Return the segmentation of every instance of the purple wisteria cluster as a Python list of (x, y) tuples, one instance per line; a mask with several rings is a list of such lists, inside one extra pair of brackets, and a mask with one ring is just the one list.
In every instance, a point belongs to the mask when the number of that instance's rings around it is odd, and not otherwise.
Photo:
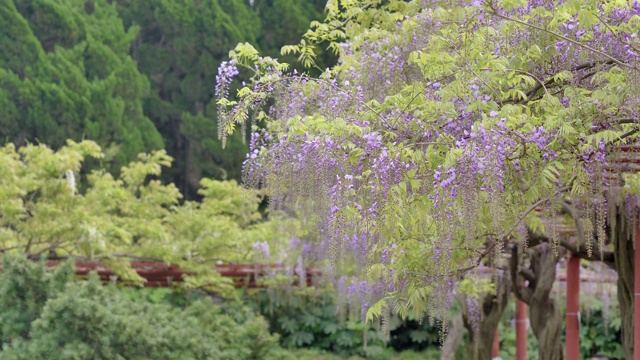
[(239, 75), (239, 72), (234, 59), (222, 62), (218, 69), (218, 74), (216, 75), (216, 79), (215, 94), (216, 98), (228, 98), (229, 94), (229, 86), (235, 77)]
[[(218, 69), (218, 73), (216, 77), (215, 95), (217, 99), (227, 99), (229, 96), (229, 87), (234, 78), (239, 75), (239, 72), (234, 58), (229, 61), (222, 62)], [(226, 142), (226, 125), (229, 121), (226, 106), (218, 105), (218, 118), (219, 122), (218, 131), (218, 137), (222, 140), (224, 148)], [(237, 109), (233, 110), (237, 112)]]
[[(466, 1), (466, 12), (438, 12), (435, 6), (424, 6), (394, 22), (375, 24), (375, 31), (366, 32), (341, 45), (343, 55), (338, 65), (317, 79), (295, 72), (284, 74), (272, 67), (249, 87), (253, 93), (229, 111), (267, 113), (267, 127), (252, 134), (244, 171), (244, 183), (268, 188), (271, 208), (295, 216), (314, 230), (294, 245), (306, 248), (298, 263), (309, 258), (329, 265), (325, 273), (332, 276), (339, 293), (351, 303), (360, 303), (359, 316), (385, 295), (407, 296), (407, 288), (420, 289), (430, 299), (429, 312), (442, 316), (448, 312), (460, 268), (475, 265), (487, 244), (500, 243), (514, 235), (526, 241), (528, 235), (523, 215), (536, 202), (554, 209), (559, 194), (571, 190), (591, 203), (597, 214), (598, 238), (604, 239), (607, 183), (604, 179), (612, 146), (640, 114), (640, 78), (636, 72), (638, 3), (611, 11), (600, 5), (590, 8), (588, 3), (566, 21), (551, 27), (553, 11), (563, 1), (530, 0), (526, 5), (508, 9), (496, 8), (495, 1)], [(238, 74), (233, 60), (220, 66), (216, 94), (226, 99), (230, 80)]]

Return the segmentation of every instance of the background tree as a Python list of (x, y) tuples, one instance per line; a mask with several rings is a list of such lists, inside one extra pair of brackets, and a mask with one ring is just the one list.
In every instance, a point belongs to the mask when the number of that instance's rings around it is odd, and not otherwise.
[(47, 0), (27, 1), (3, 0), (0, 5), (3, 20), (0, 30), (4, 50), (0, 56), (0, 100), (3, 110), (0, 120), (1, 127), (0, 134), (5, 140), (20, 146), (28, 142), (40, 141), (55, 147), (63, 146), (67, 139), (93, 139), (109, 150), (105, 160), (114, 172), (141, 152), (160, 149), (164, 146), (161, 136), (143, 112), (143, 99), (149, 94), (149, 82), (137, 69), (136, 64), (129, 55), (129, 46), (136, 36), (137, 28), (125, 29), (114, 4), (101, 0), (91, 2), (92, 7), (85, 7), (85, 0), (51, 1)]
[(296, 227), (293, 220), (274, 222), (264, 221), (257, 208), (261, 200), (258, 192), (245, 189), (234, 182), (225, 182), (203, 179), (200, 193), (203, 198), (201, 202), (188, 201), (179, 206), (180, 193), (174, 185), (164, 185), (158, 180), (162, 167), (170, 165), (171, 158), (163, 151), (140, 155), (138, 160), (121, 169), (119, 178), (103, 170), (94, 170), (86, 176), (87, 189), (78, 189), (76, 184), (84, 180), (80, 175), (84, 157), (102, 158), (103, 154), (95, 142), (85, 141), (80, 143), (70, 142), (55, 152), (43, 145), (26, 145), (17, 150), (11, 145), (0, 148), (0, 196), (2, 200), (0, 228), (0, 252), (18, 251), (32, 258), (47, 257), (70, 257), (100, 260), (119, 273), (124, 280), (138, 283), (142, 280), (129, 267), (129, 259), (143, 258), (177, 264), (197, 274), (188, 278), (189, 286), (213, 289), (229, 294), (233, 289), (230, 279), (221, 278), (212, 265), (217, 262), (253, 261), (252, 245), (259, 242), (271, 247), (274, 253), (288, 250), (288, 239), (278, 228)]
[(119, 11), (127, 27), (140, 26), (140, 32), (131, 49), (131, 55), (138, 63), (141, 72), (147, 75), (151, 82), (151, 95), (145, 102), (144, 113), (151, 118), (165, 140), (168, 153), (176, 159), (176, 167), (167, 171), (164, 178), (175, 183), (184, 195), (189, 198), (196, 196), (200, 178), (204, 177), (241, 180), (241, 168), (247, 149), (240, 134), (233, 136), (228, 143), (229, 150), (224, 153), (220, 141), (216, 140), (217, 126), (214, 93), (217, 69), (221, 62), (228, 58), (228, 50), (237, 43), (247, 41), (259, 44), (267, 53), (275, 55), (284, 44), (297, 42), (311, 21), (322, 19), (322, 2), (277, 0), (271, 1), (190, 0), (184, 1), (154, 0), (142, 3), (137, 1), (119, 1)]
[(198, 1), (161, 1), (139, 2), (95, 0), (36, 1), (6, 0), (1, 3), (4, 22), (0, 29), (5, 50), (0, 58), (0, 103), (4, 109), (0, 119), (0, 137), (19, 146), (27, 142), (43, 142), (57, 149), (68, 140), (92, 139), (106, 149), (107, 156), (102, 160), (114, 174), (139, 153), (164, 148), (176, 159), (176, 166), (165, 173), (163, 179), (176, 185), (187, 198), (198, 198), (199, 180), (203, 177), (238, 180), (247, 149), (239, 134), (229, 142), (230, 151), (223, 153), (220, 142), (212, 135), (217, 132), (215, 104), (213, 100), (216, 70), (234, 44), (243, 41), (260, 43), (268, 53), (276, 53), (283, 44), (297, 41), (312, 20), (320, 20), (323, 15), (323, 1), (261, 1), (251, 5), (249, 1), (210, 0)]

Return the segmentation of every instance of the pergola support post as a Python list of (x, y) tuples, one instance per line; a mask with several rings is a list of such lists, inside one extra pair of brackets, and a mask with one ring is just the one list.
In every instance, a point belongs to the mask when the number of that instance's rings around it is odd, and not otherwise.
[(500, 346), (499, 347), (500, 339), (500, 333), (499, 328), (496, 328), (494, 339), (492, 346), (492, 359), (499, 358), (499, 354)]
[(634, 346), (633, 351), (635, 360), (640, 360), (640, 221), (636, 220), (636, 224), (634, 244), (634, 327), (633, 331), (634, 337)]
[(516, 306), (516, 317), (515, 321), (516, 329), (516, 360), (527, 360), (527, 314), (526, 303), (518, 299)]
[(580, 352), (579, 331), (580, 327), (579, 308), (580, 278), (580, 259), (575, 256), (571, 256), (567, 264), (566, 301), (566, 360), (580, 360)]

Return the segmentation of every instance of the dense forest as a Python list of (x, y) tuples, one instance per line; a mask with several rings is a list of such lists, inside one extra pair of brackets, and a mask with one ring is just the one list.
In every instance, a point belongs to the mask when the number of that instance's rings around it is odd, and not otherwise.
[(238, 179), (247, 148), (239, 135), (232, 138), (224, 152), (217, 138), (216, 106), (213, 96), (218, 65), (228, 57), (228, 53), (238, 42), (249, 42), (257, 45), (264, 53), (278, 57), (282, 45), (296, 43), (312, 21), (322, 19), (324, 1), (270, 0), (266, 1), (208, 0), (152, 0), (148, 1), (68, 0), (1, 0), (0, 5), (0, 43), (3, 50), (0, 55), (0, 134), (4, 142), (12, 142), (19, 146), (29, 143), (43, 143), (58, 149), (67, 139), (96, 141), (107, 152), (101, 163), (115, 173), (140, 153), (164, 148), (175, 160), (173, 167), (165, 173), (164, 181), (174, 183), (189, 198), (195, 197), (201, 178)]

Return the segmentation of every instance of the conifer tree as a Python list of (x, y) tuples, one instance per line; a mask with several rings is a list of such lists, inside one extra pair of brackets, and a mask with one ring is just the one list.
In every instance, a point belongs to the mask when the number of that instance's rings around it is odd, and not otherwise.
[(3, 0), (0, 5), (3, 20), (0, 28), (3, 50), (0, 56), (0, 103), (3, 109), (0, 119), (0, 135), (4, 140), (20, 145), (30, 142), (43, 142), (55, 147), (63, 146), (67, 139), (93, 139), (109, 150), (105, 160), (115, 172), (140, 152), (163, 148), (163, 140), (153, 124), (143, 113), (143, 99), (149, 94), (149, 82), (137, 69), (136, 65), (129, 55), (130, 44), (136, 37), (137, 28), (125, 29), (114, 4), (105, 0), (86, 1), (82, 0), (37, 0), (33, 1)]
[(299, 40), (311, 21), (321, 19), (323, 6), (307, 1), (277, 0), (273, 1), (201, 0), (174, 1), (170, 0), (151, 0), (147, 1), (121, 1), (119, 10), (127, 26), (140, 26), (140, 32), (132, 48), (131, 54), (138, 63), (140, 69), (151, 80), (151, 96), (145, 103), (145, 112), (163, 135), (168, 153), (176, 159), (175, 168), (167, 170), (166, 179), (174, 182), (187, 197), (195, 195), (201, 177), (239, 180), (241, 176), (241, 165), (248, 149), (239, 133), (229, 138), (227, 151), (223, 151), (221, 143), (216, 137), (217, 129), (217, 119), (214, 90), (218, 65), (228, 59), (228, 50), (237, 43), (247, 41), (257, 44), (270, 54), (277, 54), (281, 45)]

